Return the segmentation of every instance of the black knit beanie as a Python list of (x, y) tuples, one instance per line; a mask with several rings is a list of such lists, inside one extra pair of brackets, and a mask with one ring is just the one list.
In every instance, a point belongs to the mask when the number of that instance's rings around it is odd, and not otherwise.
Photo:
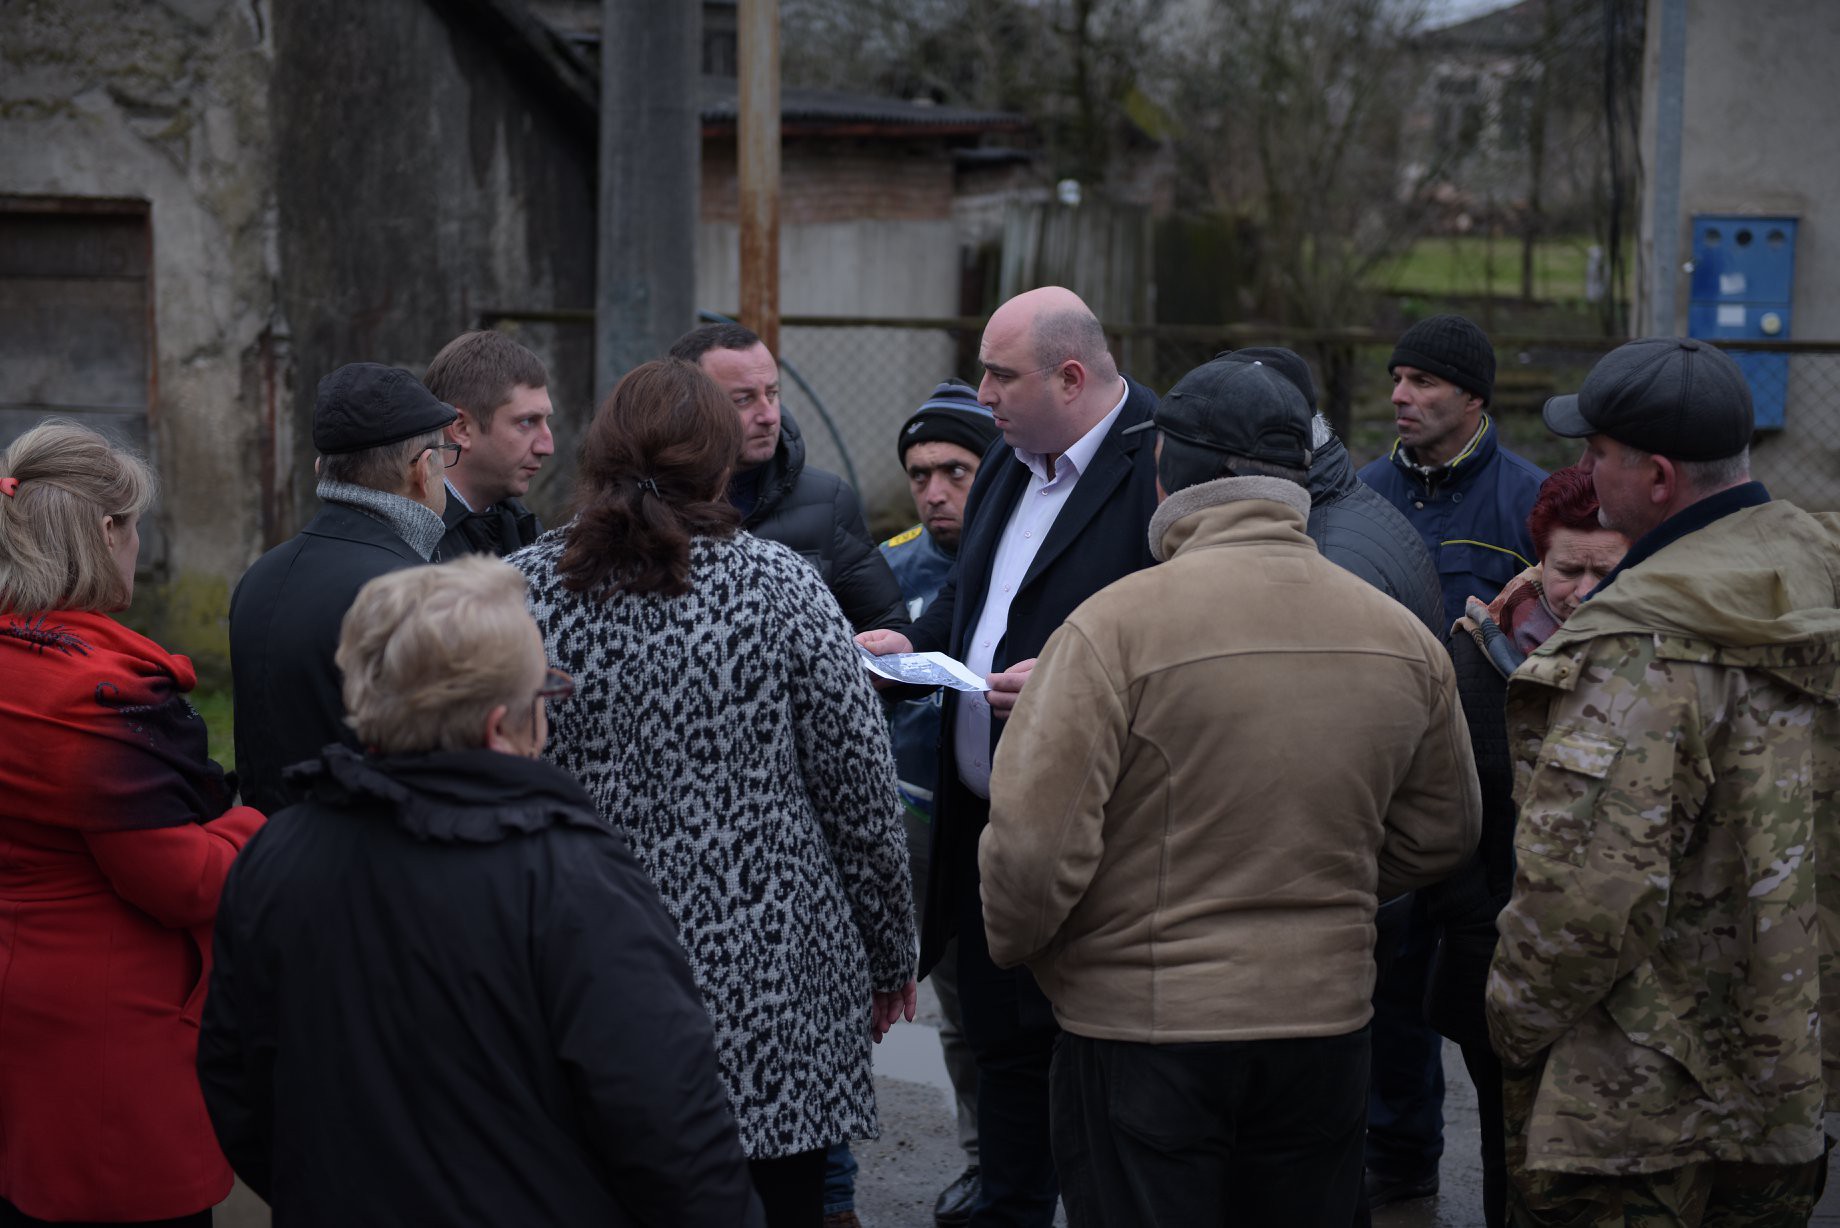
[(1493, 348), (1487, 336), (1474, 323), (1459, 315), (1447, 314), (1428, 318), (1413, 325), (1400, 337), (1388, 363), (1389, 374), (1402, 365), (1414, 367), (1444, 379), (1480, 397), (1485, 404), (1491, 401), (1496, 362)]
[(898, 438), (898, 451), (904, 465), (906, 452), (914, 445), (922, 442), (941, 441), (955, 444), (981, 458), (1000, 433), (990, 410), (978, 403), (976, 389), (955, 380), (949, 380), (936, 386), (926, 402), (902, 425)]

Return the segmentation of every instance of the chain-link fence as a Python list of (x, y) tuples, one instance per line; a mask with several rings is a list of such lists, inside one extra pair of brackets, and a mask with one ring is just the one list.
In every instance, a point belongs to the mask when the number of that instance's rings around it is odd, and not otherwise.
[[(812, 463), (837, 470), (853, 469), (865, 503), (879, 528), (890, 528), (912, 519), (894, 445), (899, 426), (939, 380), (954, 376), (975, 382), (981, 319), (889, 320), (788, 318), (782, 340), (783, 357), (797, 367), (818, 396), (823, 411), (789, 381), (785, 399), (804, 431)], [(1346, 440), (1357, 464), (1384, 453), (1395, 438), (1387, 362), (1393, 340), (1364, 329), (1311, 331), (1234, 327), (1141, 326), (1110, 330), (1121, 368), (1159, 392), (1222, 350), (1255, 345), (1288, 345), (1310, 360), (1320, 392), (1330, 386), (1331, 368), (1339, 369), (1350, 409)], [(1720, 343), (1741, 358), (1751, 379), (1761, 423), (1769, 405), (1781, 406), (1780, 427), (1760, 428), (1753, 449), (1753, 472), (1775, 495), (1811, 510), (1840, 510), (1840, 342)], [(1498, 370), (1492, 409), (1506, 445), (1548, 470), (1577, 461), (1580, 445), (1547, 433), (1538, 414), (1547, 397), (1576, 390), (1594, 363), (1620, 340), (1590, 337), (1496, 335)]]
[[(890, 533), (912, 522), (913, 511), (896, 452), (897, 429), (939, 381), (953, 377), (977, 382), (977, 349), (984, 322), (981, 318), (898, 319), (788, 316), (782, 321), (783, 403), (799, 424), (811, 465), (845, 474), (857, 485), (877, 533)], [(1343, 394), (1348, 407), (1346, 441), (1357, 464), (1384, 453), (1395, 438), (1387, 362), (1394, 337), (1363, 328), (1307, 331), (1245, 326), (1152, 325), (1108, 329), (1121, 368), (1159, 393), (1223, 349), (1285, 344), (1309, 360), (1326, 410)], [(1746, 366), (1762, 421), (1781, 423), (1759, 430), (1753, 449), (1753, 472), (1777, 496), (1812, 510), (1840, 510), (1840, 341), (1826, 342), (1720, 342)], [(1492, 409), (1506, 445), (1548, 470), (1575, 462), (1581, 447), (1549, 435), (1538, 414), (1547, 396), (1576, 390), (1596, 361), (1619, 340), (1596, 337), (1495, 334), (1498, 368)], [(525, 342), (542, 352), (563, 342), (555, 333), (588, 329), (592, 316), (585, 313), (534, 313), (522, 326), (516, 313), (492, 319), (531, 330)], [(565, 483), (571, 466), (558, 465), (555, 480)]]

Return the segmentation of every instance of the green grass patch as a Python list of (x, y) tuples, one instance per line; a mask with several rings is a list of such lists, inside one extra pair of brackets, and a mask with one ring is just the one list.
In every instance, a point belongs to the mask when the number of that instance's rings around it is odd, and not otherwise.
[(234, 770), (233, 710), (231, 693), (227, 690), (207, 689), (201, 686), (187, 697), (205, 721), (209, 736), (210, 756), (227, 770)]
[[(1521, 289), (1522, 244), (1519, 238), (1472, 235), (1422, 238), (1399, 256), (1376, 267), (1367, 280), (1368, 288), (1379, 292), (1428, 296), (1519, 296)], [(1589, 237), (1543, 239), (1534, 247), (1534, 298), (1546, 300), (1577, 301), (1584, 300)]]

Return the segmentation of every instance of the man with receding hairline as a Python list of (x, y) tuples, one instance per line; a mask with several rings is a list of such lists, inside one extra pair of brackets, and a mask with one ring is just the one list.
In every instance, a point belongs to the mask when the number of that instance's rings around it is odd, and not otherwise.
[(907, 635), (873, 630), (857, 638), (874, 653), (944, 650), (989, 680), (988, 694), (946, 693), (920, 966), (929, 971), (955, 934), (965, 1033), (978, 1059), (981, 1190), (970, 1225), (1049, 1225), (1059, 1196), (1048, 1132), (1048, 1065), (1058, 1031), (1049, 1004), (1025, 969), (1000, 970), (992, 963), (983, 924), (976, 859), (977, 840), (988, 819), (991, 764), (998, 737), (1044, 643), (1076, 607), (1104, 585), (1153, 563), (1146, 530), (1156, 505), (1154, 449), (1126, 428), (1152, 419), (1155, 394), (1118, 373), (1099, 321), (1076, 293), (1046, 286), (1011, 298), (993, 314), (981, 339), (979, 401), (990, 409), (1006, 443), (989, 452), (967, 499), (956, 567), (941, 592)]

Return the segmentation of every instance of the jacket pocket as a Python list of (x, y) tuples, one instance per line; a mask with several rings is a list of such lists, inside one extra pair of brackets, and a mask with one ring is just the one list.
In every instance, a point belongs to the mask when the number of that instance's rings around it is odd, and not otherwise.
[(1611, 734), (1560, 726), (1543, 740), (1515, 828), (1516, 850), (1582, 867), (1594, 832), (1598, 807), (1611, 771), (1624, 746), (1623, 740)]

